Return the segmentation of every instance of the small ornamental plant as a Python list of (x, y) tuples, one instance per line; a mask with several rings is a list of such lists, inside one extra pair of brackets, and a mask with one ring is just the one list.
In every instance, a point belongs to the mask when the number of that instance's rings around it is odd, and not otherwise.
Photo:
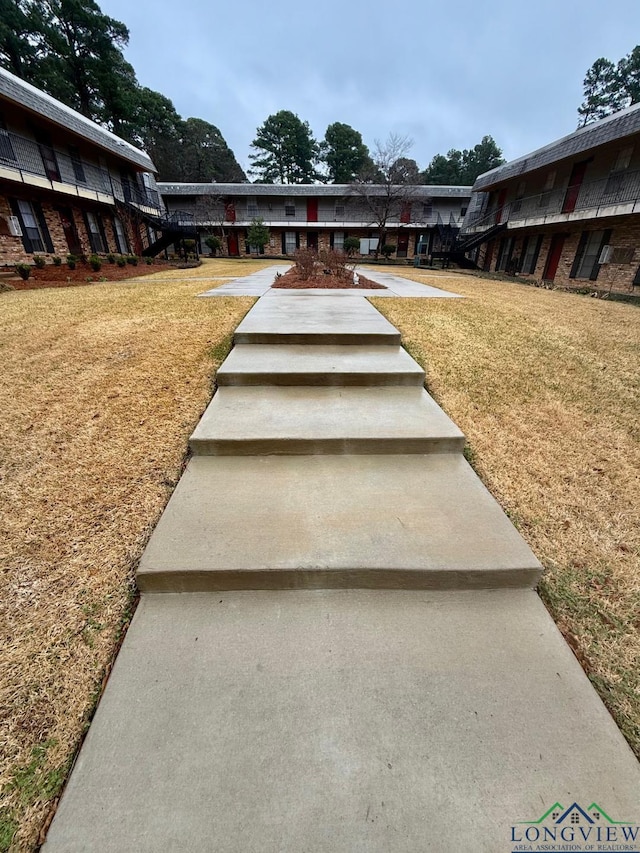
[(125, 262), (133, 266), (137, 266), (138, 262), (138, 257), (135, 255), (128, 255)]
[(346, 254), (351, 258), (355, 253), (359, 251), (360, 246), (360, 242), (358, 238), (354, 237), (348, 237), (344, 239), (343, 248)]
[(17, 273), (23, 280), (27, 280), (31, 274), (31, 265), (24, 263), (18, 263), (15, 267)]
[(392, 244), (384, 244), (380, 250), (381, 254), (388, 260), (392, 254), (396, 252), (396, 246)]
[(116, 256), (112, 253), (108, 253), (110, 254), (107, 254), (106, 259), (109, 264), (115, 264), (116, 260)]
[(147, 265), (152, 265), (153, 263), (153, 258), (149, 256), (145, 256), (144, 260)]
[(54, 265), (57, 267), (61, 266), (62, 262), (62, 261), (61, 257), (57, 256), (53, 256), (52, 260)]
[(34, 256), (33, 260), (35, 265), (38, 269), (40, 269), (44, 268), (46, 264), (46, 260), (43, 256), (35, 255)]
[(92, 254), (89, 258), (89, 263), (91, 267), (94, 272), (98, 272), (101, 268), (102, 264), (100, 257), (96, 254)]
[(121, 256), (116, 259), (116, 263), (119, 268), (122, 268), (126, 266), (127, 262), (126, 258), (122, 256)]
[(221, 251), (223, 246), (222, 241), (219, 237), (213, 235), (206, 238), (204, 242), (211, 251), (215, 258), (218, 251)]
[(66, 259), (68, 268), (71, 270), (75, 270), (76, 268), (77, 260), (78, 260), (76, 255), (72, 254), (68, 254)]

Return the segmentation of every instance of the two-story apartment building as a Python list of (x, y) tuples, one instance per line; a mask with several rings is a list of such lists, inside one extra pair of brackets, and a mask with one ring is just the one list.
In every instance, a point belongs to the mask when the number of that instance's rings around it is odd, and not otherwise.
[(472, 199), (461, 230), (459, 246), (485, 270), (515, 272), (522, 276), (572, 287), (631, 292), (640, 284), (640, 104), (584, 127), (540, 149), (481, 175), (474, 184)]
[(155, 166), (146, 154), (70, 108), (5, 70), (0, 68), (0, 266), (31, 261), (35, 255), (64, 257), (68, 254), (83, 255), (94, 253), (142, 253), (156, 238), (164, 208), (155, 183)]
[(384, 186), (370, 185), (359, 194), (349, 185), (180, 184), (159, 183), (158, 187), (170, 215), (185, 223), (194, 222), (202, 245), (206, 234), (215, 234), (223, 238), (225, 253), (233, 257), (255, 253), (256, 249), (248, 244), (247, 231), (253, 220), (262, 219), (270, 232), (270, 243), (265, 248), (265, 255), (290, 255), (299, 247), (342, 249), (346, 237), (358, 238), (361, 255), (374, 254), (382, 237), (387, 244), (395, 246), (395, 257), (410, 259), (418, 252), (425, 255), (436, 254), (450, 247), (451, 233), (457, 233), (469, 203), (472, 188), (456, 186), (412, 186), (390, 194)]

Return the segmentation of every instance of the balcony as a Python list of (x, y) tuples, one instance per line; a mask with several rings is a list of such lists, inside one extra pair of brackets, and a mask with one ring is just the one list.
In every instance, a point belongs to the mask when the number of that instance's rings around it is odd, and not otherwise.
[[(308, 221), (306, 207), (297, 208), (292, 215), (286, 215), (283, 206), (276, 209), (260, 208), (256, 209), (236, 208), (234, 216), (230, 216), (229, 208), (215, 210), (196, 210), (194, 216), (198, 227), (228, 227), (232, 226), (248, 228), (254, 218), (261, 218), (268, 227), (290, 228), (294, 230), (299, 227), (343, 230), (357, 228), (375, 228), (376, 224), (364, 208), (351, 208), (347, 206), (337, 217), (333, 210), (318, 210), (316, 219)], [(408, 226), (430, 228), (443, 224), (443, 217), (435, 208), (431, 214), (424, 216), (419, 211), (412, 213), (406, 220), (398, 215), (388, 218), (387, 228), (403, 228)], [(459, 227), (462, 219), (446, 211), (444, 221), (455, 227)]]
[(578, 187), (564, 187), (513, 200), (500, 207), (495, 207), (488, 211), (470, 212), (463, 223), (462, 233), (466, 238), (488, 232), (499, 225), (506, 225), (508, 229), (584, 220), (608, 216), (624, 215), (640, 211), (640, 171), (615, 173), (597, 180), (584, 183)]
[(132, 179), (115, 180), (107, 168), (88, 163), (80, 158), (60, 149), (11, 132), (0, 129), (0, 178), (36, 187), (112, 205), (117, 200), (131, 205), (151, 215), (157, 215), (165, 209), (158, 192), (150, 188), (142, 188)]

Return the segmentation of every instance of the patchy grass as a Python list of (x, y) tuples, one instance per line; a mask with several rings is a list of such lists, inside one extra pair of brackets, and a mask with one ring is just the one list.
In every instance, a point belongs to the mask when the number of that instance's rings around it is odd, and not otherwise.
[(371, 299), (378, 309), (401, 330), (406, 347), (426, 369), (428, 389), (467, 435), (469, 459), (546, 567), (539, 593), (635, 752), (640, 756), (640, 493), (640, 314), (635, 307), (510, 283), (442, 273), (434, 275), (407, 272), (406, 277), (462, 294), (468, 299)]
[(2, 745), (0, 835), (0, 851), (33, 850), (100, 693), (101, 683), (135, 603), (133, 572), (143, 548), (180, 475), (189, 436), (211, 396), (215, 371), (229, 348), (232, 331), (253, 303), (251, 298), (195, 299), (195, 295), (213, 284), (201, 282), (202, 276), (245, 275), (268, 264), (212, 261), (195, 270), (166, 272), (125, 283), (107, 283), (86, 287), (3, 293), (0, 297), (0, 563), (2, 567), (0, 601), (0, 741)]

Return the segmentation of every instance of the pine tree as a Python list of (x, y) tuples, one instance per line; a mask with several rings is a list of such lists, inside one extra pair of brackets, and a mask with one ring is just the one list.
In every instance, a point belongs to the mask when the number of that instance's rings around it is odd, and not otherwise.
[(251, 173), (264, 183), (296, 184), (310, 184), (319, 177), (315, 169), (319, 156), (319, 147), (313, 136), (308, 122), (302, 122), (297, 115), (289, 111), (283, 110), (275, 114), (269, 116), (257, 130), (256, 137), (251, 146), (256, 153), (248, 155), (252, 165)]
[(329, 179), (332, 183), (343, 184), (351, 183), (364, 169), (371, 167), (371, 158), (367, 146), (363, 143), (361, 134), (347, 124), (336, 122), (328, 126), (324, 139), (320, 146), (322, 158), (327, 166)]
[(595, 61), (585, 76), (583, 84), (584, 92), (584, 101), (578, 109), (580, 118), (578, 127), (582, 127), (618, 111), (628, 105), (628, 99), (620, 77), (620, 62), (617, 66), (608, 59), (601, 57)]

